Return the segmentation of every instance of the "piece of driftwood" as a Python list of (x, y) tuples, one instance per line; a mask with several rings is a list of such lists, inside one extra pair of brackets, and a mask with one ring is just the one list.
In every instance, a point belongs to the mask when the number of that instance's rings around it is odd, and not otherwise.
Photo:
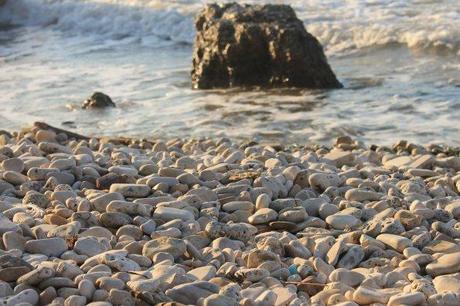
[(89, 140), (90, 138), (86, 136), (81, 135), (70, 131), (55, 127), (48, 124), (44, 122), (34, 122), (34, 126), (41, 129), (47, 130), (51, 130), (55, 132), (56, 134), (63, 133), (69, 136), (69, 138), (74, 138), (78, 140)]
[[(64, 129), (55, 127), (48, 124), (44, 122), (34, 122), (34, 127), (41, 129), (47, 130), (51, 130), (58, 134), (58, 133), (62, 133), (66, 134), (69, 138), (73, 138), (77, 140), (88, 140), (91, 138), (95, 138), (99, 140), (104, 142), (108, 142), (112, 143), (116, 145), (128, 145), (136, 141), (138, 139), (126, 137), (114, 137), (114, 138), (106, 136), (99, 136), (89, 137), (72, 132)], [(142, 140), (148, 142), (153, 144), (153, 142)]]

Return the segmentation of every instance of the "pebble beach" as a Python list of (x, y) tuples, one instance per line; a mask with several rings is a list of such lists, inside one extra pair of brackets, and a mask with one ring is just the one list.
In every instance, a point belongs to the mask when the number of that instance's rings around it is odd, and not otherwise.
[(341, 305), (460, 305), (460, 165), (459, 148), (439, 145), (420, 145), (401, 140), (391, 146), (368, 145), (344, 135), (327, 145), (285, 145), (203, 138), (156, 140), (117, 138), (89, 138), (41, 123), (15, 132), (0, 131), (0, 305), (63, 305), (68, 306), (151, 305), (262, 306)]

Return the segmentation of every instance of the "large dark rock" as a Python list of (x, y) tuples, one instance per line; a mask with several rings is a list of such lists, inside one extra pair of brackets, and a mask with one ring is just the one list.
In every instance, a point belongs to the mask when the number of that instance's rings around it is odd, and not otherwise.
[(293, 9), (286, 5), (242, 5), (235, 3), (222, 5), (212, 4), (205, 7), (196, 18), (196, 34), (193, 58), (192, 83), (194, 88), (204, 89), (215, 88), (224, 88), (236, 86), (289, 87), (312, 88), (341, 88), (342, 84), (337, 79), (330, 67), (324, 54), (322, 47), (316, 38), (307, 32), (302, 22), (297, 18)]
[(82, 105), (82, 109), (97, 108), (113, 107), (117, 106), (115, 104), (109, 96), (103, 93), (99, 92), (94, 92), (91, 96), (91, 97), (84, 101)]

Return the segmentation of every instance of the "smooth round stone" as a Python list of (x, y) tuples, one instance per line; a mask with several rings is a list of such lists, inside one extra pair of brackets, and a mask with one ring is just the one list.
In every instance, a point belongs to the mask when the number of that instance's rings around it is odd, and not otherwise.
[(150, 235), (155, 231), (156, 227), (157, 226), (155, 221), (151, 220), (148, 220), (148, 221), (141, 224), (140, 227), (140, 228), (145, 234)]
[(325, 199), (323, 198), (311, 198), (303, 201), (302, 201), (301, 205), (305, 208), (308, 215), (311, 216), (315, 216), (315, 217), (319, 216), (319, 210), (320, 208), (323, 204), (327, 203)]
[(339, 282), (347, 285), (351, 287), (355, 287), (359, 285), (365, 278), (363, 274), (357, 272), (342, 268), (339, 268), (335, 270), (329, 275), (329, 280), (333, 282)]
[(77, 197), (76, 193), (74, 191), (70, 191), (66, 190), (67, 191), (54, 191), (52, 194), (51, 198), (52, 200), (56, 200), (62, 203), (65, 203), (68, 199)]
[(226, 296), (219, 294), (212, 294), (203, 300), (203, 306), (223, 306), (221, 305), (230, 306), (238, 306), (239, 304), (236, 300)]
[(106, 212), (119, 212), (134, 216), (141, 215), (141, 216), (145, 216), (147, 217), (151, 215), (152, 206), (148, 205), (147, 205), (140, 203), (127, 202), (127, 201), (114, 200), (109, 203), (106, 207)]
[(271, 200), (271, 199), (267, 194), (263, 193), (264, 194), (261, 194), (257, 197), (255, 206), (256, 210), (258, 210), (264, 208), (269, 208), (269, 207)]
[(421, 305), (425, 303), (426, 303), (426, 299), (425, 295), (421, 292), (413, 292), (411, 293), (403, 293), (394, 295), (390, 297), (388, 302), (388, 306), (407, 305)]
[(216, 275), (217, 269), (213, 266), (206, 266), (197, 268), (191, 270), (186, 274), (191, 275), (194, 277), (198, 280), (202, 280), (207, 281), (214, 277)]
[(233, 201), (226, 203), (222, 206), (222, 210), (226, 211), (227, 212), (233, 212), (239, 210), (247, 210), (252, 212), (254, 210), (254, 206), (251, 202), (247, 201)]
[(460, 271), (460, 251), (455, 253), (447, 254), (442, 255), (434, 261), (426, 266), (426, 271), (430, 276), (435, 277), (441, 275), (455, 273)]
[(17, 294), (8, 298), (4, 303), (5, 306), (15, 306), (24, 303), (32, 305), (36, 305), (37, 304), (39, 300), (39, 296), (37, 292), (35, 290), (31, 289), (25, 289)]
[(199, 281), (197, 282), (189, 283), (176, 286), (174, 288), (166, 290), (166, 295), (173, 300), (185, 304), (189, 304), (196, 305), (199, 299), (206, 298), (211, 295), (219, 292), (219, 286), (207, 281)]
[(85, 296), (88, 300), (91, 299), (96, 289), (92, 281), (91, 281), (87, 279), (84, 279), (79, 282), (78, 287), (80, 295)]
[(56, 136), (57, 136), (55, 132), (50, 130), (38, 130), (35, 134), (35, 139), (38, 143), (43, 142), (55, 142), (56, 140)]
[(382, 292), (372, 288), (368, 288), (361, 286), (354, 291), (353, 296), (353, 300), (357, 303), (361, 305), (366, 305), (374, 303), (379, 303), (385, 305), (387, 304), (389, 297), (389, 295), (385, 294)]
[(419, 226), (422, 221), (421, 217), (414, 214), (409, 211), (405, 210), (400, 210), (394, 215), (395, 219), (400, 221), (402, 225), (404, 225), (407, 230), (409, 230), (418, 226)]
[(2, 193), (2, 194), (6, 191), (10, 190), (11, 192), (16, 188), (11, 184), (2, 180), (0, 180), (0, 193)]
[(4, 160), (1, 164), (3, 170), (7, 171), (11, 171), (21, 173), (24, 169), (24, 162), (19, 158), (11, 158)]
[(58, 159), (52, 162), (51, 163), (49, 167), (52, 168), (56, 168), (62, 170), (67, 170), (73, 167), (76, 167), (76, 163), (75, 159), (71, 158), (67, 158), (69, 159)]
[(13, 290), (9, 284), (3, 281), (1, 281), (0, 284), (0, 298), (2, 298), (8, 296), (13, 295)]
[(102, 212), (106, 212), (106, 209), (109, 204), (113, 201), (120, 200), (118, 201), (123, 201), (125, 200), (122, 194), (121, 194), (117, 192), (113, 192), (109, 193), (106, 193), (93, 197), (89, 199), (92, 205), (97, 211)]
[(60, 226), (61, 225), (65, 225), (68, 221), (67, 219), (55, 214), (46, 214), (43, 219), (47, 224), (56, 225)]
[(276, 287), (271, 290), (276, 294), (277, 297), (275, 303), (275, 305), (289, 305), (289, 304), (296, 296), (296, 292), (283, 287)]
[(269, 223), (270, 228), (274, 230), (284, 230), (289, 232), (293, 232), (299, 229), (296, 223), (294, 223), (286, 221), (274, 221)]
[(64, 306), (82, 306), (86, 305), (86, 301), (87, 301), (86, 297), (79, 295), (71, 295), (65, 299)]
[(342, 180), (337, 174), (333, 173), (314, 173), (309, 176), (309, 182), (312, 187), (317, 188), (323, 191), (332, 186), (334, 187), (338, 187), (342, 182)]
[(54, 178), (58, 183), (59, 184), (63, 184), (72, 185), (75, 181), (75, 176), (71, 173), (67, 171), (63, 171), (65, 172), (53, 172), (46, 174), (47, 178)]
[(140, 229), (140, 228), (134, 225), (126, 225), (121, 227), (117, 230), (116, 235), (118, 237), (120, 237), (124, 235), (131, 237), (135, 240), (140, 240), (142, 237), (143, 233)]
[(455, 274), (451, 274), (438, 276), (433, 279), (433, 283), (435, 288), (438, 293), (451, 292), (455, 292), (459, 294), (460, 294), (460, 273), (453, 273)]
[(278, 220), (281, 221), (285, 221), (289, 222), (296, 223), (304, 221), (307, 216), (307, 214), (305, 208), (301, 207), (292, 207), (294, 208), (289, 208), (281, 210), (279, 213)]
[(141, 184), (125, 184), (115, 183), (117, 184), (112, 184), (110, 187), (110, 192), (117, 192), (121, 194), (126, 197), (140, 198), (147, 197), (150, 193), (151, 189), (150, 189), (149, 185)]
[(235, 275), (240, 278), (250, 282), (257, 282), (269, 276), (270, 274), (271, 273), (267, 270), (262, 268), (243, 268), (238, 271)]
[(7, 232), (12, 231), (17, 232), (22, 234), (22, 230), (20, 226), (19, 225), (12, 222), (3, 214), (0, 214), (0, 234), (3, 234)]
[(325, 203), (320, 206), (318, 211), (319, 215), (323, 220), (327, 218), (327, 217), (335, 214), (340, 211), (339, 210), (339, 209), (336, 205), (328, 203)]
[(131, 293), (125, 290), (111, 289), (109, 293), (109, 303), (110, 301), (113, 305), (120, 306), (135, 306), (135, 301), (133, 297), (132, 298)]
[(277, 219), (278, 214), (275, 210), (268, 208), (261, 208), (248, 218), (249, 223), (256, 225), (257, 224), (264, 224)]
[(194, 214), (189, 211), (184, 209), (179, 209), (170, 207), (166, 207), (162, 206), (155, 209), (154, 214), (153, 213), (154, 218), (158, 218), (165, 221), (166, 222), (177, 219), (180, 219), (184, 221), (191, 221), (195, 220)]
[(7, 182), (14, 185), (20, 185), (24, 183), (28, 180), (28, 177), (18, 172), (14, 171), (6, 171), (4, 172), (3, 173), (3, 179)]
[(359, 224), (360, 220), (355, 217), (351, 215), (342, 215), (334, 214), (336, 215), (331, 215), (327, 217), (325, 221), (328, 224), (335, 229), (343, 230), (343, 229), (347, 228), (351, 228)]
[(27, 175), (31, 180), (35, 181), (39, 181), (44, 180), (49, 176), (46, 176), (50, 173), (55, 173), (59, 172), (59, 169), (42, 168), (32, 167), (27, 171)]
[(138, 173), (138, 171), (134, 168), (122, 166), (113, 166), (109, 168), (108, 167), (108, 171), (119, 175), (136, 176)]
[(6, 250), (18, 249), (19, 250), (24, 250), (25, 244), (27, 240), (24, 236), (16, 232), (6, 232), (3, 236), (3, 243), (5, 247)]
[(108, 295), (106, 291), (104, 290), (98, 290), (95, 293), (94, 297), (93, 295), (93, 302), (90, 303), (85, 306), (114, 306), (109, 302), (105, 302), (101, 300), (106, 300), (108, 297)]
[(124, 282), (122, 280), (110, 277), (100, 277), (96, 282), (96, 286), (102, 289), (106, 290), (110, 292), (111, 289), (116, 289), (120, 290), (124, 288), (125, 286)]
[(40, 293), (40, 305), (48, 305), (57, 297), (57, 293), (56, 289), (52, 287), (48, 287)]
[(84, 255), (91, 257), (103, 252), (107, 251), (111, 248), (109, 242), (106, 238), (86, 237), (81, 237), (75, 243), (73, 249), (77, 254)]
[[(429, 254), (442, 253), (446, 254), (447, 253), (453, 253), (460, 252), (460, 247), (458, 244), (443, 240), (438, 240), (440, 241), (431, 241), (427, 244), (424, 247), (422, 251), (425, 253)], [(431, 235), (430, 238), (431, 240)]]
[(49, 230), (48, 234), (46, 235), (49, 237), (60, 237), (65, 239), (68, 237), (72, 237), (76, 235), (77, 235), (81, 228), (81, 223), (77, 221), (73, 221), (66, 224), (55, 227)]
[(142, 255), (152, 259), (155, 254), (162, 252), (169, 253), (175, 258), (177, 258), (184, 254), (186, 250), (186, 246), (185, 242), (179, 239), (164, 236), (162, 237), (156, 238), (149, 241), (145, 244), (142, 250)]
[(350, 269), (354, 268), (359, 265), (359, 264), (363, 259), (365, 255), (364, 251), (362, 247), (358, 245), (354, 245), (346, 252), (338, 262), (337, 265), (338, 268), (343, 268)]
[(458, 219), (460, 216), (460, 201), (455, 201), (455, 202), (448, 204), (445, 208), (446, 211), (452, 214), (455, 219)]
[(169, 188), (173, 186), (180, 184), (179, 183), (178, 179), (174, 177), (164, 177), (155, 176), (151, 177), (145, 182), (147, 185), (152, 187), (158, 185), (158, 184), (162, 184), (169, 187), (167, 188)]
[(131, 224), (132, 222), (132, 218), (128, 215), (123, 213), (115, 212), (107, 212), (100, 215), (100, 222), (105, 226), (109, 228), (118, 228), (124, 225)]
[(201, 184), (201, 182), (197, 177), (190, 173), (183, 173), (177, 177), (177, 180), (182, 184), (190, 186), (197, 184)]
[(460, 295), (459, 293), (449, 292), (445, 292), (443, 293), (435, 294), (430, 296), (428, 299), (428, 304), (431, 306), (443, 306), (460, 305)]
[(68, 247), (65, 240), (56, 236), (55, 238), (41, 239), (34, 240), (30, 240), (25, 243), (25, 251), (29, 253), (36, 254), (43, 254), (47, 256), (54, 257), (59, 257), (63, 253), (68, 250)]
[(341, 254), (345, 251), (346, 247), (346, 243), (344, 239), (338, 239), (330, 248), (328, 251), (327, 248), (330, 244), (326, 241), (322, 244), (317, 243), (315, 253), (324, 253), (324, 251), (320, 251), (318, 247), (322, 246), (327, 250), (326, 256), (326, 260), (330, 265), (335, 266), (339, 259)]
[(407, 248), (412, 246), (412, 241), (409, 239), (405, 237), (400, 236), (391, 234), (381, 234), (376, 237), (377, 240), (382, 242), (386, 245), (396, 250), (401, 253)]
[(352, 201), (362, 202), (365, 201), (376, 201), (381, 199), (383, 195), (383, 194), (363, 189), (354, 188), (349, 190), (345, 193), (345, 199)]
[(79, 234), (79, 237), (94, 237), (107, 238), (109, 241), (113, 235), (109, 230), (103, 227), (98, 226), (94, 226), (86, 230)]
[(39, 289), (43, 290), (49, 287), (59, 288), (66, 287), (74, 287), (76, 286), (74, 282), (70, 279), (65, 277), (52, 277), (42, 281), (39, 285)]
[[(25, 170), (28, 171), (32, 168), (38, 168), (45, 164), (49, 164), (49, 160), (45, 157), (34, 156), (30, 156), (22, 159), (24, 160)], [(44, 168), (39, 168), (42, 169), (46, 169)]]
[(276, 254), (268, 250), (264, 250), (256, 249), (255, 250), (251, 250), (248, 255), (246, 261), (247, 262), (246, 266), (249, 268), (256, 268), (265, 262), (270, 261), (280, 262)]
[(31, 268), (26, 266), (18, 266), (14, 267), (8, 267), (1, 269), (0, 270), (0, 280), (4, 281), (5, 282), (16, 282), (17, 279), (31, 271)]
[(244, 247), (244, 243), (240, 242), (242, 241), (234, 240), (230, 239), (226, 237), (221, 237), (212, 241), (212, 248), (218, 249), (222, 250), (226, 248), (229, 248), (236, 251), (241, 249)]

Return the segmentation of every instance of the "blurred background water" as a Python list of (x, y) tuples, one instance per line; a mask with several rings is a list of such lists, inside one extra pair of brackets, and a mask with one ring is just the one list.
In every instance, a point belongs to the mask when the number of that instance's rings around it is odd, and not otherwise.
[[(333, 136), (348, 135), (373, 143), (391, 143), (401, 138), (422, 143), (441, 142), (460, 144), (458, 121), (460, 114), (460, 0), (417, 1), (369, 0), (300, 0), (271, 2), (291, 4), (306, 27), (322, 43), (331, 65), (346, 89), (327, 91), (292, 90), (267, 90), (251, 91), (231, 90), (199, 91), (191, 90), (190, 73), (194, 33), (193, 18), (206, 1), (190, 0), (163, 1), (159, 0), (9, 0), (0, 10), (0, 129), (14, 130), (38, 120), (89, 135), (116, 135), (151, 137), (218, 136), (282, 142), (330, 142)], [(95, 111), (82, 110), (77, 106), (94, 91), (102, 91), (111, 96), (118, 108)]]

